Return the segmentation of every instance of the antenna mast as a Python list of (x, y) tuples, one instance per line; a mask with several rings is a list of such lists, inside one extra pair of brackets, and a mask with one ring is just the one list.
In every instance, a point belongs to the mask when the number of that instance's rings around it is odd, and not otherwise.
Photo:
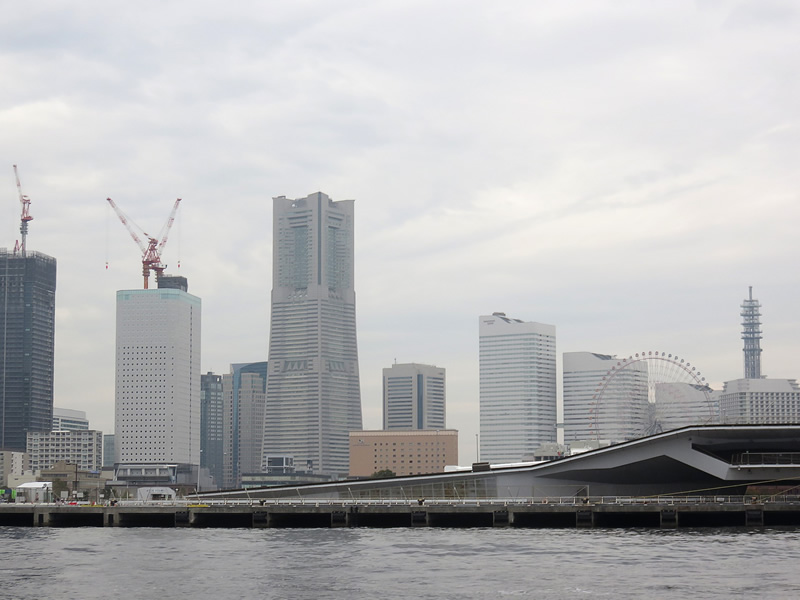
[(741, 306), (742, 328), (742, 332), (741, 336), (744, 342), (744, 371), (745, 379), (757, 379), (761, 378), (761, 353), (760, 342), (762, 335), (760, 317), (760, 304), (757, 299), (753, 299), (752, 286), (749, 286), (749, 297), (743, 301)]

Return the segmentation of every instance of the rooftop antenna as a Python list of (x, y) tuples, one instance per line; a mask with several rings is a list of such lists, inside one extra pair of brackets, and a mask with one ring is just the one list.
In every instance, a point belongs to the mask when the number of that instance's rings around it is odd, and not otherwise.
[(742, 332), (741, 336), (744, 342), (744, 373), (745, 379), (761, 379), (761, 354), (760, 341), (762, 337), (760, 318), (760, 304), (757, 299), (753, 299), (752, 286), (749, 286), (749, 297), (743, 301), (741, 306), (742, 328)]
[(21, 218), (20, 229), (21, 239), (15, 243), (14, 254), (20, 253), (22, 257), (26, 257), (26, 242), (28, 230), (28, 224), (33, 218), (29, 213), (30, 204), (31, 202), (28, 196), (23, 194), (17, 168), (17, 164), (13, 166), (21, 208)]

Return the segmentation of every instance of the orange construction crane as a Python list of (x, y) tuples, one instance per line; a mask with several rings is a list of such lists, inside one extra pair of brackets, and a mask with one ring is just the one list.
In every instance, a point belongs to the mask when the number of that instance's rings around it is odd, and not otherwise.
[(24, 258), (26, 255), (26, 241), (28, 230), (28, 224), (33, 218), (29, 213), (30, 199), (22, 193), (21, 185), (16, 165), (13, 165), (19, 197), (21, 205), (21, 222), (20, 226), (21, 240), (15, 243), (14, 254), (20, 253)]
[[(108, 202), (115, 211), (123, 224), (142, 251), (142, 271), (144, 279), (144, 289), (148, 289), (148, 283), (150, 271), (155, 271), (157, 281), (167, 266), (161, 262), (161, 254), (166, 244), (168, 235), (174, 221), (181, 199), (176, 200), (168, 219), (161, 231), (158, 238), (154, 238), (142, 230), (143, 235), (149, 240), (146, 246), (134, 229), (134, 224), (120, 209), (111, 198), (107, 198)], [(135, 226), (141, 230), (141, 226)]]

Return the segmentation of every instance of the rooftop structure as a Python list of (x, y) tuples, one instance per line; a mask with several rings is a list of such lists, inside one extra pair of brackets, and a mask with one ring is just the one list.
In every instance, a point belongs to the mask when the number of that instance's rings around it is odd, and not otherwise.
[(761, 354), (760, 341), (762, 337), (760, 318), (760, 303), (752, 295), (752, 285), (749, 288), (749, 297), (743, 301), (741, 308), (743, 349), (744, 357), (744, 377), (747, 379), (757, 379), (761, 378)]
[(54, 431), (61, 430), (89, 430), (89, 422), (85, 411), (53, 407), (53, 421), (52, 428)]

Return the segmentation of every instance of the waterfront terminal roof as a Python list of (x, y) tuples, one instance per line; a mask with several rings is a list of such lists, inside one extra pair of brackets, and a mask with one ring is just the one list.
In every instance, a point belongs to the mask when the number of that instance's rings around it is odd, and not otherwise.
[(249, 500), (283, 498), (306, 499), (427, 499), (442, 498), (541, 499), (571, 496), (626, 496), (731, 495), (744, 494), (749, 486), (800, 486), (800, 424), (776, 424), (772, 425), (719, 425), (686, 427), (550, 461), (517, 466), (499, 467), (478, 463), (472, 470), (379, 479), (347, 480), (326, 483), (223, 491), (201, 494), (200, 498)]

